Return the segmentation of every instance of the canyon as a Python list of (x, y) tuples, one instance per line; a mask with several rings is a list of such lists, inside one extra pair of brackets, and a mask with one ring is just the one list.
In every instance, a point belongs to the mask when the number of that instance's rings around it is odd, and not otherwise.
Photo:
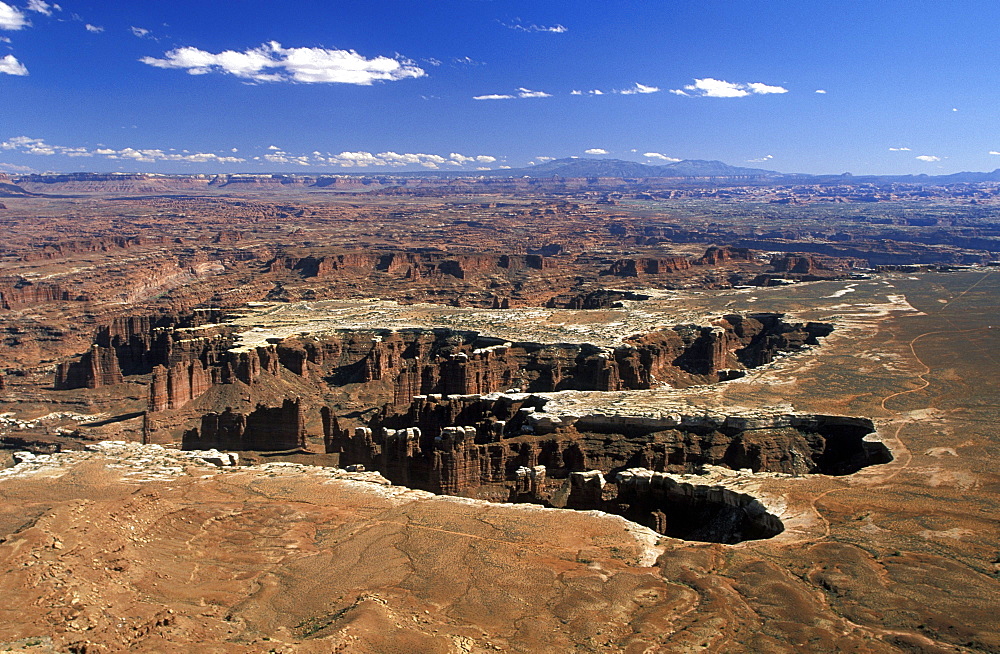
[(913, 188), (867, 203), (863, 183), (843, 193), (839, 209), (800, 188), (689, 185), (665, 191), (601, 181), (516, 182), (525, 188), (510, 194), (502, 181), (342, 179), (48, 175), (5, 178), (0, 220), (9, 235), (0, 248), (0, 558), (9, 568), (3, 592), (34, 612), (5, 609), (0, 644), (13, 651), (159, 651), (214, 641), (226, 651), (385, 651), (388, 642), (424, 651), (688, 651), (858, 650), (990, 651), (997, 646), (995, 532), (991, 389), (985, 380), (996, 337), (990, 323), (996, 295), (994, 219), (987, 192), (919, 197)]

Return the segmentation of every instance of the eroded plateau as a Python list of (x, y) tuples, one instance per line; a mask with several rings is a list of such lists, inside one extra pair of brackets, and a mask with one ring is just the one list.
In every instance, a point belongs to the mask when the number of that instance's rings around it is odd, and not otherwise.
[[(207, 192), (65, 187), (57, 197), (52, 180), (4, 201), (0, 216), (10, 235), (0, 252), (3, 375), (0, 379), (0, 561), (5, 567), (0, 642), (8, 650), (90, 652), (208, 647), (214, 651), (995, 651), (1000, 648), (996, 456), (995, 318), (1000, 288), (987, 208), (913, 199), (801, 211), (754, 197), (639, 196), (591, 189), (549, 190), (506, 196), (493, 189), (419, 193), (247, 189)], [(747, 215), (767, 218), (771, 229), (747, 230)], [(879, 225), (910, 235), (888, 242)], [(974, 242), (962, 230), (983, 221)]]

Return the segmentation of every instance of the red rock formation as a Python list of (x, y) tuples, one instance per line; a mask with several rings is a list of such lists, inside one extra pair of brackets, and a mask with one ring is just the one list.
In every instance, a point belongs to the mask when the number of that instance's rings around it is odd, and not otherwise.
[(260, 405), (250, 414), (237, 413), (228, 408), (221, 413), (209, 413), (202, 417), (200, 429), (193, 429), (183, 434), (182, 449), (208, 449), (212, 448), (232, 450), (280, 451), (306, 447), (305, 421), (301, 399), (285, 399), (280, 407), (269, 407)]
[(544, 421), (532, 419), (534, 410), (545, 405), (544, 399), (527, 395), (495, 397), (430, 395), (416, 397), (406, 409), (397, 413), (386, 412), (366, 427), (344, 427), (329, 410), (324, 412), (324, 438), (329, 452), (339, 453), (341, 465), (358, 464), (378, 470), (394, 482), (436, 492), (505, 500), (524, 493), (516, 471), (544, 466), (547, 482), (537, 482), (534, 501), (548, 501), (572, 472), (599, 470), (605, 473), (632, 467), (659, 471), (691, 473), (707, 464), (793, 474), (816, 473), (845, 474), (871, 464), (892, 460), (886, 449), (861, 440), (875, 428), (868, 420), (830, 416), (777, 416), (750, 420), (739, 418), (718, 420), (701, 416), (678, 416), (630, 423), (600, 416), (587, 416), (543, 430)]
[(624, 277), (637, 277), (643, 275), (655, 275), (671, 273), (689, 269), (692, 263), (685, 257), (663, 257), (657, 258), (622, 259), (612, 261), (610, 265), (602, 274)]
[(199, 360), (189, 362), (179, 361), (169, 368), (159, 364), (153, 368), (149, 394), (148, 411), (155, 412), (171, 409), (178, 409), (200, 396), (210, 388), (213, 382), (211, 371), (204, 367)]
[(739, 248), (728, 246), (717, 247), (711, 245), (701, 257), (692, 262), (696, 265), (706, 265), (713, 266), (722, 264), (731, 261), (752, 261), (754, 256), (753, 251), (747, 248)]
[(124, 382), (115, 351), (95, 345), (80, 357), (80, 361), (62, 363), (57, 367), (54, 385), (56, 389), (61, 390), (80, 388), (88, 388), (93, 389), (116, 384)]
[(0, 279), (0, 309), (8, 310), (59, 301), (86, 301), (90, 298), (84, 294), (77, 294), (63, 288), (59, 284), (42, 282), (32, 282), (19, 277)]

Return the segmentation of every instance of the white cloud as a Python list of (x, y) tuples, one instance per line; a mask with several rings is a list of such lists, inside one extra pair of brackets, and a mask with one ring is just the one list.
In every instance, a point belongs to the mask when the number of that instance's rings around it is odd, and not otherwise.
[(258, 82), (339, 83), (361, 85), (369, 85), (376, 81), (391, 81), (424, 76), (426, 72), (409, 60), (380, 56), (368, 59), (354, 51), (304, 47), (298, 48), (283, 48), (280, 43), (273, 41), (242, 52), (229, 50), (214, 54), (192, 47), (183, 47), (168, 51), (162, 59), (143, 57), (139, 61), (155, 67), (183, 69), (194, 75), (221, 72)]
[(26, 7), (30, 11), (37, 12), (50, 17), (54, 11), (61, 11), (62, 8), (57, 4), (49, 4), (43, 0), (29, 0)]
[[(338, 154), (324, 154), (317, 149), (308, 154), (292, 154), (274, 146), (269, 146), (267, 154), (252, 159), (253, 161), (314, 167), (331, 165), (346, 168), (419, 166), (435, 170), (443, 165), (461, 166), (492, 163), (498, 159), (490, 155), (465, 155), (458, 153), (451, 153), (447, 156), (423, 153), (400, 153), (389, 151), (375, 154), (365, 151), (345, 151)], [(145, 149), (129, 147), (118, 149), (102, 146), (92, 149), (48, 144), (42, 139), (19, 136), (0, 143), (0, 151), (13, 151), (21, 154), (44, 155), (58, 155), (74, 157), (102, 157), (114, 160), (129, 160), (147, 163), (167, 161), (193, 163), (229, 164), (247, 162), (245, 158), (214, 153), (182, 151), (178, 154), (172, 149)], [(230, 152), (235, 153), (239, 150), (233, 147)]]
[(221, 157), (213, 153), (172, 154), (159, 149), (139, 149), (127, 147), (119, 150), (103, 147), (92, 150), (82, 147), (73, 147), (47, 144), (43, 139), (36, 139), (24, 136), (19, 136), (0, 143), (0, 150), (14, 151), (23, 154), (51, 156), (58, 155), (73, 157), (87, 157), (100, 156), (110, 159), (120, 159), (144, 162), (167, 161), (177, 161), (193, 163), (238, 163), (246, 160), (236, 157)]
[(941, 158), (937, 156), (929, 155), (921, 155), (914, 157), (918, 160), (925, 162), (936, 162), (941, 160)]
[(26, 76), (29, 74), (27, 68), (12, 55), (9, 54), (4, 57), (0, 58), (0, 73), (18, 76)]
[(18, 165), (5, 163), (0, 163), (0, 171), (13, 172), (17, 172), (30, 173), (35, 171), (31, 167), (27, 166)]
[(549, 26), (545, 26), (534, 24), (524, 24), (520, 19), (516, 19), (510, 23), (500, 23), (509, 29), (527, 32), (562, 33), (568, 32), (568, 28), (560, 24)]
[(601, 148), (592, 148), (585, 150), (585, 154), (596, 155), (606, 155), (610, 153), (606, 150)]
[(754, 94), (783, 94), (789, 91), (785, 88), (780, 86), (770, 85), (754, 82), (756, 83), (749, 83), (746, 85)]
[(635, 83), (634, 86), (626, 89), (614, 91), (617, 93), (627, 95), (638, 94), (649, 94), (659, 92), (660, 88), (653, 86), (649, 86), (638, 83)]
[(826, 90), (822, 89), (819, 89), (815, 90), (815, 93), (820, 94), (826, 94), (827, 92)]
[(588, 91), (576, 90), (571, 91), (570, 95), (604, 95), (604, 92), (598, 89), (593, 89)]
[(541, 91), (533, 91), (523, 87), (517, 89), (517, 94), (490, 94), (473, 96), (473, 100), (505, 100), (519, 98), (544, 98), (551, 97), (551, 94)]
[(786, 88), (756, 82), (744, 84), (725, 81), (712, 78), (694, 79), (694, 84), (684, 86), (683, 89), (671, 89), (671, 93), (684, 96), (727, 98), (745, 97), (753, 94), (781, 94), (789, 92)]
[(20, 30), (30, 24), (25, 15), (18, 9), (4, 2), (0, 1), (0, 29), (11, 30)]
[(889, 151), (910, 151), (911, 149), (907, 147), (891, 147), (890, 146)]
[(666, 161), (671, 162), (677, 162), (682, 160), (677, 158), (670, 157), (666, 155), (660, 153), (652, 152), (648, 152), (643, 154), (644, 157)]
[(555, 157), (547, 156), (539, 156), (534, 158), (536, 160), (540, 162), (546, 162), (555, 160)]
[(769, 154), (762, 157), (748, 160), (746, 161), (753, 163), (762, 163), (774, 158), (772, 154)]
[(85, 24), (85, 28), (88, 32), (95, 33), (100, 33), (104, 31), (104, 27), (94, 25), (87, 23), (89, 24)]
[(9, 37), (0, 36), (0, 42), (9, 44), (13, 42), (12, 41)]
[(131, 26), (130, 30), (135, 37), (144, 38), (150, 34), (150, 30), (141, 27)]
[(989, 151), (988, 155), (1000, 155), (1000, 151)]

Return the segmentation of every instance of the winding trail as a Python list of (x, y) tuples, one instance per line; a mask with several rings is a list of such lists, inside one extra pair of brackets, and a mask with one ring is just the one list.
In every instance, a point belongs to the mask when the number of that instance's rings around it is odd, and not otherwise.
[[(957, 334), (981, 331), (992, 328), (989, 325), (960, 330), (956, 329), (927, 331), (916, 336), (907, 343), (913, 360), (925, 369), (916, 376), (920, 383), (917, 387), (895, 392), (882, 398), (879, 404), (880, 408), (891, 416), (895, 416), (898, 422), (892, 438), (900, 447), (906, 458), (890, 474), (878, 480), (876, 485), (868, 486), (872, 489), (883, 487), (911, 465), (913, 457), (912, 451), (903, 442), (900, 436), (904, 428), (913, 421), (903, 417), (904, 413), (887, 407), (887, 403), (894, 398), (909, 394), (920, 392), (928, 388), (931, 384), (927, 377), (933, 369), (917, 354), (915, 346), (920, 339), (941, 334)], [(822, 514), (817, 505), (822, 499), (834, 493), (852, 489), (855, 486), (843, 486), (825, 491), (814, 497), (810, 503), (811, 510), (824, 524), (823, 536), (814, 539), (804, 538), (793, 543), (824, 540), (830, 536), (831, 528), (829, 520)], [(932, 314), (941, 317), (954, 327), (953, 323), (941, 314), (966, 295), (995, 274), (992, 270), (986, 273), (959, 294), (942, 305)]]

